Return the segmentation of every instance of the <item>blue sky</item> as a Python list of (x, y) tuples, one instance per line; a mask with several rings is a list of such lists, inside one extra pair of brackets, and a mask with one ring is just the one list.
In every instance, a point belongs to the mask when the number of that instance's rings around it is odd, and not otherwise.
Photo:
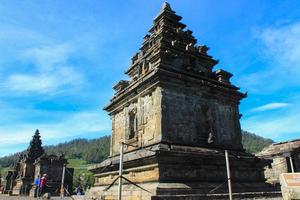
[[(44, 145), (54, 144), (77, 138), (94, 138), (110, 134), (110, 119), (102, 109), (113, 95), (112, 87), (118, 80), (126, 78), (123, 72), (129, 66), (131, 57), (139, 48), (143, 37), (151, 27), (154, 16), (158, 13), (163, 1), (129, 0), (76, 0), (47, 0), (41, 1), (35, 0), (2, 0), (0, 4), (0, 125), (0, 157), (26, 148), (35, 130), (40, 129)], [(285, 1), (279, 0), (170, 0), (171, 7), (183, 17), (182, 21), (194, 32), (199, 44), (205, 44), (210, 47), (209, 53), (221, 62), (214, 69), (222, 68), (233, 73), (233, 83), (241, 87), (241, 91), (248, 92), (248, 97), (242, 101), (240, 109), (243, 116), (241, 120), (242, 128), (268, 138), (278, 141), (294, 139), (300, 137), (300, 2), (296, 0)]]

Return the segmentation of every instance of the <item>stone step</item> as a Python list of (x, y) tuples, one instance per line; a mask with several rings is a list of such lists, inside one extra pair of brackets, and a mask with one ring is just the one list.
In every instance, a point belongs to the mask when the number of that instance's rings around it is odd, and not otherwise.
[[(153, 196), (151, 200), (213, 200), (227, 200), (229, 199), (228, 194), (211, 194), (207, 195), (203, 194), (188, 194), (184, 195), (159, 195), (154, 197)], [(248, 193), (233, 193), (233, 199), (236, 200), (282, 200), (282, 197), (281, 192), (250, 192)]]

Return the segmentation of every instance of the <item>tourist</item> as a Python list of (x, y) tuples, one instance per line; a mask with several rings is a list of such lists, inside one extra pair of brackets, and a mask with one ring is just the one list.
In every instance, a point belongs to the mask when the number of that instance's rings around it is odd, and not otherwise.
[(40, 179), (40, 175), (38, 175), (34, 182), (35, 186), (36, 186), (35, 191), (36, 196), (38, 196), (39, 192)]
[(90, 189), (91, 185), (90, 183), (90, 179), (88, 178), (86, 181), (85, 185), (85, 189), (86, 191)]
[(39, 185), (39, 195), (37, 196), (41, 197), (45, 191), (47, 174), (44, 174), (40, 180)]
[(77, 188), (75, 189), (75, 193), (78, 195), (83, 195), (83, 193), (84, 195), (83, 190), (80, 184), (79, 184)]

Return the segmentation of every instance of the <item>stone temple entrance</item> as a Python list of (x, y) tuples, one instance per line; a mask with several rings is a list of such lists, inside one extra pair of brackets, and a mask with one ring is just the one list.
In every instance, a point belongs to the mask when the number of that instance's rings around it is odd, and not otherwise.
[(128, 144), (125, 150), (124, 161), (124, 177), (141, 186), (143, 190), (128, 182), (124, 181), (122, 199), (204, 199), (208, 195), (219, 194), (219, 196), (207, 197), (207, 199), (228, 199), (227, 195), (221, 195), (228, 193), (224, 149), (229, 150), (233, 192), (248, 198), (252, 196), (270, 196), (275, 198), (278, 194), (269, 192), (275, 190), (272, 186), (265, 184), (264, 168), (269, 162), (246, 153), (241, 142), (239, 103), (246, 95), (230, 82), (232, 74), (221, 69), (213, 70), (218, 61), (208, 54), (208, 47), (204, 45), (196, 46), (197, 41), (192, 34), (181, 21), (181, 17), (172, 10), (169, 4), (165, 3), (159, 13), (154, 20), (153, 26), (145, 37), (139, 52), (132, 57), (132, 63), (126, 72), (130, 80), (121, 80), (114, 87), (116, 94), (104, 109), (109, 112), (112, 120), (112, 132), (110, 152), (110, 157), (103, 162), (89, 168), (95, 177), (95, 187), (91, 189), (89, 196), (106, 199), (117, 199), (117, 185), (113, 185), (108, 191), (108, 187), (118, 176), (120, 140)]

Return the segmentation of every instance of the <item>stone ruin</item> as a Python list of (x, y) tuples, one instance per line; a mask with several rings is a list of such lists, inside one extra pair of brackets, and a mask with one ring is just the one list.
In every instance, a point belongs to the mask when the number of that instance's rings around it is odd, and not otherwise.
[[(34, 181), (37, 177), (47, 173), (47, 185), (52, 186), (46, 188), (46, 192), (48, 192), (54, 195), (58, 195), (60, 191), (60, 187), (62, 175), (63, 166), (68, 164), (67, 160), (62, 156), (50, 155), (46, 155), (42, 146), (42, 142), (40, 138), (39, 130), (36, 130), (34, 135), (26, 152), (20, 155), (18, 161), (15, 165), (13, 170), (9, 171), (6, 177), (6, 184), (4, 189), (4, 193), (12, 195), (26, 195), (35, 196), (36, 192), (35, 188)], [(73, 168), (67, 168), (69, 173), (66, 173), (65, 182), (65, 187), (72, 188), (73, 174)]]
[[(118, 193), (117, 184), (111, 185), (118, 177), (120, 142), (126, 142), (126, 147), (124, 157), (124, 177), (140, 187), (124, 180), (122, 200), (141, 199), (145, 200), (170, 199), (228, 199), (227, 179), (224, 150), (229, 150), (233, 193), (240, 199), (262, 198), (279, 199), (280, 193), (269, 192), (277, 189), (265, 183), (264, 168), (270, 162), (245, 152), (241, 142), (241, 135), (239, 106), (240, 101), (247, 96), (229, 81), (233, 74), (221, 69), (213, 70), (218, 61), (208, 54), (209, 47), (202, 45), (196, 45), (197, 41), (190, 30), (181, 22), (181, 18), (173, 11), (168, 3), (164, 3), (162, 8), (154, 20), (153, 25), (145, 37), (139, 52), (132, 57), (131, 66), (125, 71), (131, 80), (121, 80), (114, 86), (115, 94), (108, 105), (104, 108), (110, 115), (112, 122), (112, 131), (110, 151), (110, 157), (101, 163), (88, 168), (95, 176), (95, 185), (89, 192), (90, 197), (101, 199), (117, 199)], [(216, 193), (220, 196), (212, 196)]]
[(280, 182), (279, 177), (282, 173), (300, 172), (300, 139), (296, 139), (298, 140), (289, 141), (285, 142), (275, 143), (265, 148), (259, 153), (257, 155), (258, 157), (272, 161), (271, 162), (271, 164), (265, 167), (265, 177), (267, 178), (267, 182), (268, 182), (275, 185), (279, 185)]
[(1, 173), (0, 174), (0, 194), (2, 194), (4, 190), (4, 187), (2, 181), (3, 179)]

